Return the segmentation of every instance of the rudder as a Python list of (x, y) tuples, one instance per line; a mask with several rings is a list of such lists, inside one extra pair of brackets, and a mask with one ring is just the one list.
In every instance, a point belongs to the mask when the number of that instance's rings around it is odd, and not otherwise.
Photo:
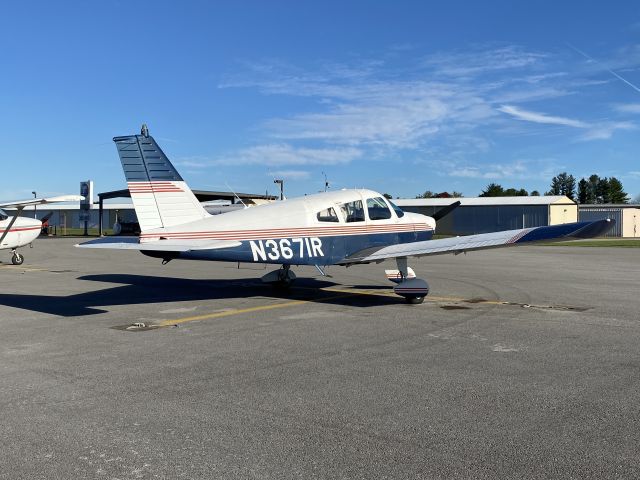
[(149, 134), (147, 127), (143, 125), (140, 135), (123, 136), (114, 138), (123, 169), (139, 223), (142, 231), (170, 227), (205, 218), (209, 216), (168, 158)]

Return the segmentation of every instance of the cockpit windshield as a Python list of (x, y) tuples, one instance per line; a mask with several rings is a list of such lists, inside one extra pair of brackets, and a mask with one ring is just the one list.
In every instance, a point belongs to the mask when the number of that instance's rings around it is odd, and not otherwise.
[(4, 210), (0, 209), (0, 221), (8, 219), (8, 215)]
[(391, 201), (387, 199), (388, 202), (391, 207), (392, 207), (398, 218), (400, 218), (404, 216), (404, 212), (396, 205)]

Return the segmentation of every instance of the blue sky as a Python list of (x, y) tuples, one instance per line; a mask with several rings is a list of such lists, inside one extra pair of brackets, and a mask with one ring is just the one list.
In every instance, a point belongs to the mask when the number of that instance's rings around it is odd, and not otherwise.
[(0, 161), (3, 167), (0, 200), (30, 197), (32, 189), (43, 194), (77, 193), (79, 180), (93, 179), (99, 192), (126, 186), (111, 137), (138, 132), (143, 121), (193, 188), (275, 192), (273, 177), (284, 177), (289, 197), (322, 190), (325, 173), (332, 188), (366, 187), (409, 198), (424, 191), (456, 190), (474, 197), (489, 183), (545, 191), (553, 175), (566, 170), (578, 177), (593, 174), (618, 177), (632, 196), (640, 195), (640, 9), (638, 2), (402, 2), (327, 1), (319, 2), (119, 2), (106, 0), (98, 2), (13, 2), (4, 4), (0, 24)]

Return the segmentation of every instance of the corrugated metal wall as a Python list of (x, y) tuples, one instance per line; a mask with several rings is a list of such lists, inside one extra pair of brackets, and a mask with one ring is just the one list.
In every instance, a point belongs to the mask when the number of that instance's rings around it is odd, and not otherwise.
[[(449, 215), (445, 217), (437, 223), (436, 233), (442, 235), (465, 235), (533, 227), (548, 225), (548, 205), (500, 206), (460, 206)], [(403, 210), (431, 216), (443, 207), (416, 207), (404, 206)]]
[(612, 219), (616, 222), (614, 227), (610, 232), (605, 235), (605, 237), (621, 237), (623, 229), (623, 217), (621, 208), (592, 207), (584, 208), (579, 208), (578, 216), (580, 221), (593, 221), (605, 219)]

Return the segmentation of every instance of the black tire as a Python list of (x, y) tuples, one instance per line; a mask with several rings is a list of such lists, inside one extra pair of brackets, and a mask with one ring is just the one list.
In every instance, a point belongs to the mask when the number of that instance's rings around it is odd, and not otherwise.
[(24, 256), (16, 252), (12, 257), (12, 261), (13, 265), (19, 265), (23, 264), (24, 260)]
[(424, 301), (425, 297), (423, 296), (419, 296), (417, 297), (406, 297), (406, 299), (407, 303), (412, 304), (422, 304)]

